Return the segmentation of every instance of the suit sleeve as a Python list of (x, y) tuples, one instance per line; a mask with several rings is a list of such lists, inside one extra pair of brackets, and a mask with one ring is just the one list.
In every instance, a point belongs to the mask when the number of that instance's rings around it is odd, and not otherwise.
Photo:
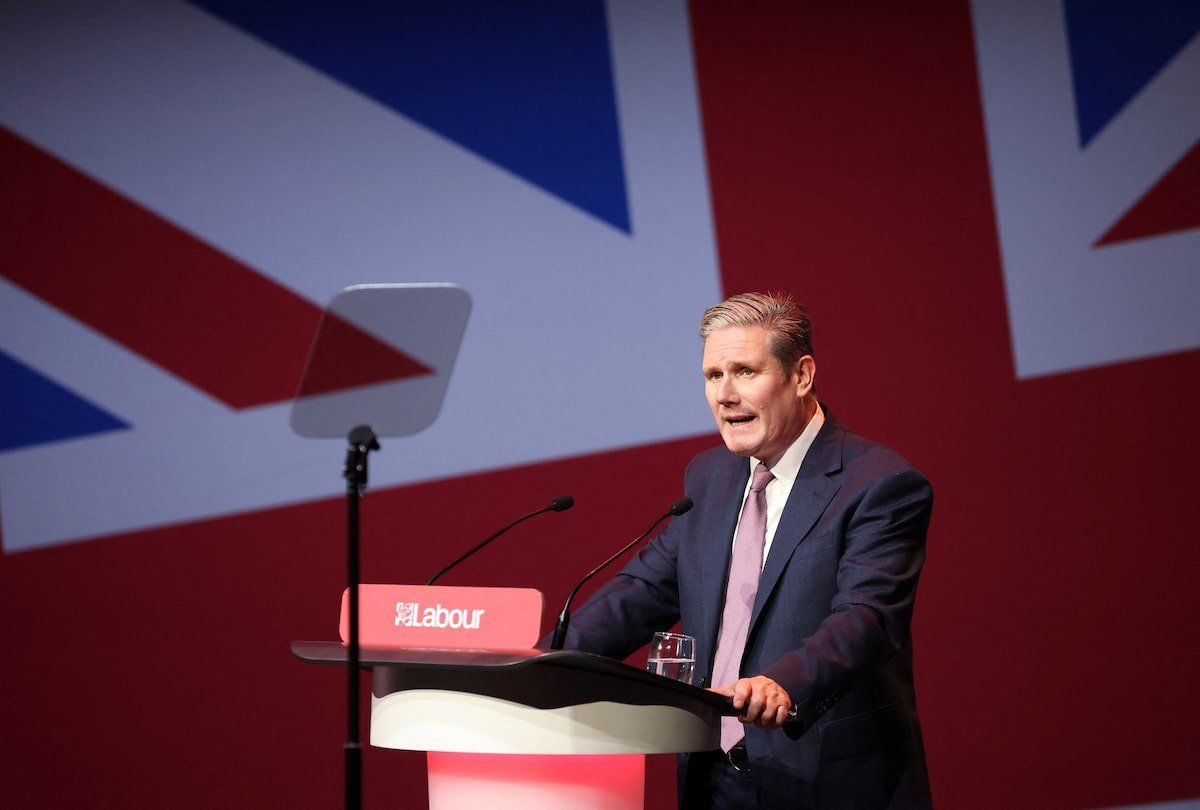
[(932, 508), (932, 491), (925, 477), (908, 467), (870, 481), (847, 521), (843, 554), (838, 567), (836, 589), (829, 616), (800, 644), (761, 672), (788, 690), (804, 727), (811, 724), (845, 692), (856, 673), (878, 669), (907, 642), (913, 612), (917, 582), (924, 559), (924, 545)]

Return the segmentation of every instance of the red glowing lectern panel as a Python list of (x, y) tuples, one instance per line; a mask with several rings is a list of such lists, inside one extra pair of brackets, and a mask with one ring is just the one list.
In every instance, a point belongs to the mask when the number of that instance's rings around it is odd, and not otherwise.
[(520, 755), (447, 753), (430, 751), (427, 755), (430, 810), (460, 810), (464, 808), (487, 808), (518, 807), (523, 810), (625, 810), (644, 806), (645, 756), (637, 754), (613, 755)]

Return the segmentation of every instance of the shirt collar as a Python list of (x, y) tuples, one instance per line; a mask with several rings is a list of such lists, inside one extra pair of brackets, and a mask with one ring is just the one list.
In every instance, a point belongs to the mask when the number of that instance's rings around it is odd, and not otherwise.
[[(825, 421), (825, 417), (821, 406), (818, 404), (813, 415), (800, 435), (786, 451), (771, 471), (775, 479), (787, 481), (789, 485), (794, 482), (805, 457)], [(750, 471), (752, 476), (759, 464), (763, 463), (760, 459), (752, 457)]]

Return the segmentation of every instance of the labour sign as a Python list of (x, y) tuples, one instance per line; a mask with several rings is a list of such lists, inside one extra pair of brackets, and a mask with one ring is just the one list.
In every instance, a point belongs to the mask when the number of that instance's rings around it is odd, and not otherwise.
[[(532, 648), (539, 638), (544, 599), (536, 589), (364, 584), (359, 586), (359, 634), (361, 647), (399, 647), (490, 650)], [(340, 631), (343, 644), (349, 640), (349, 589), (342, 596)]]

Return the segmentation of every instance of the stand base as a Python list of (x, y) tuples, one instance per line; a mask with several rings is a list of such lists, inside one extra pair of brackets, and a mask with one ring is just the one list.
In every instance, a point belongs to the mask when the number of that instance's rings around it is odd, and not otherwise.
[(429, 751), (427, 755), (430, 810), (459, 810), (463, 808), (518, 807), (524, 810), (561, 810), (566, 807), (587, 810), (641, 810), (644, 804), (645, 756), (640, 754), (598, 755), (541, 755), (454, 753)]

